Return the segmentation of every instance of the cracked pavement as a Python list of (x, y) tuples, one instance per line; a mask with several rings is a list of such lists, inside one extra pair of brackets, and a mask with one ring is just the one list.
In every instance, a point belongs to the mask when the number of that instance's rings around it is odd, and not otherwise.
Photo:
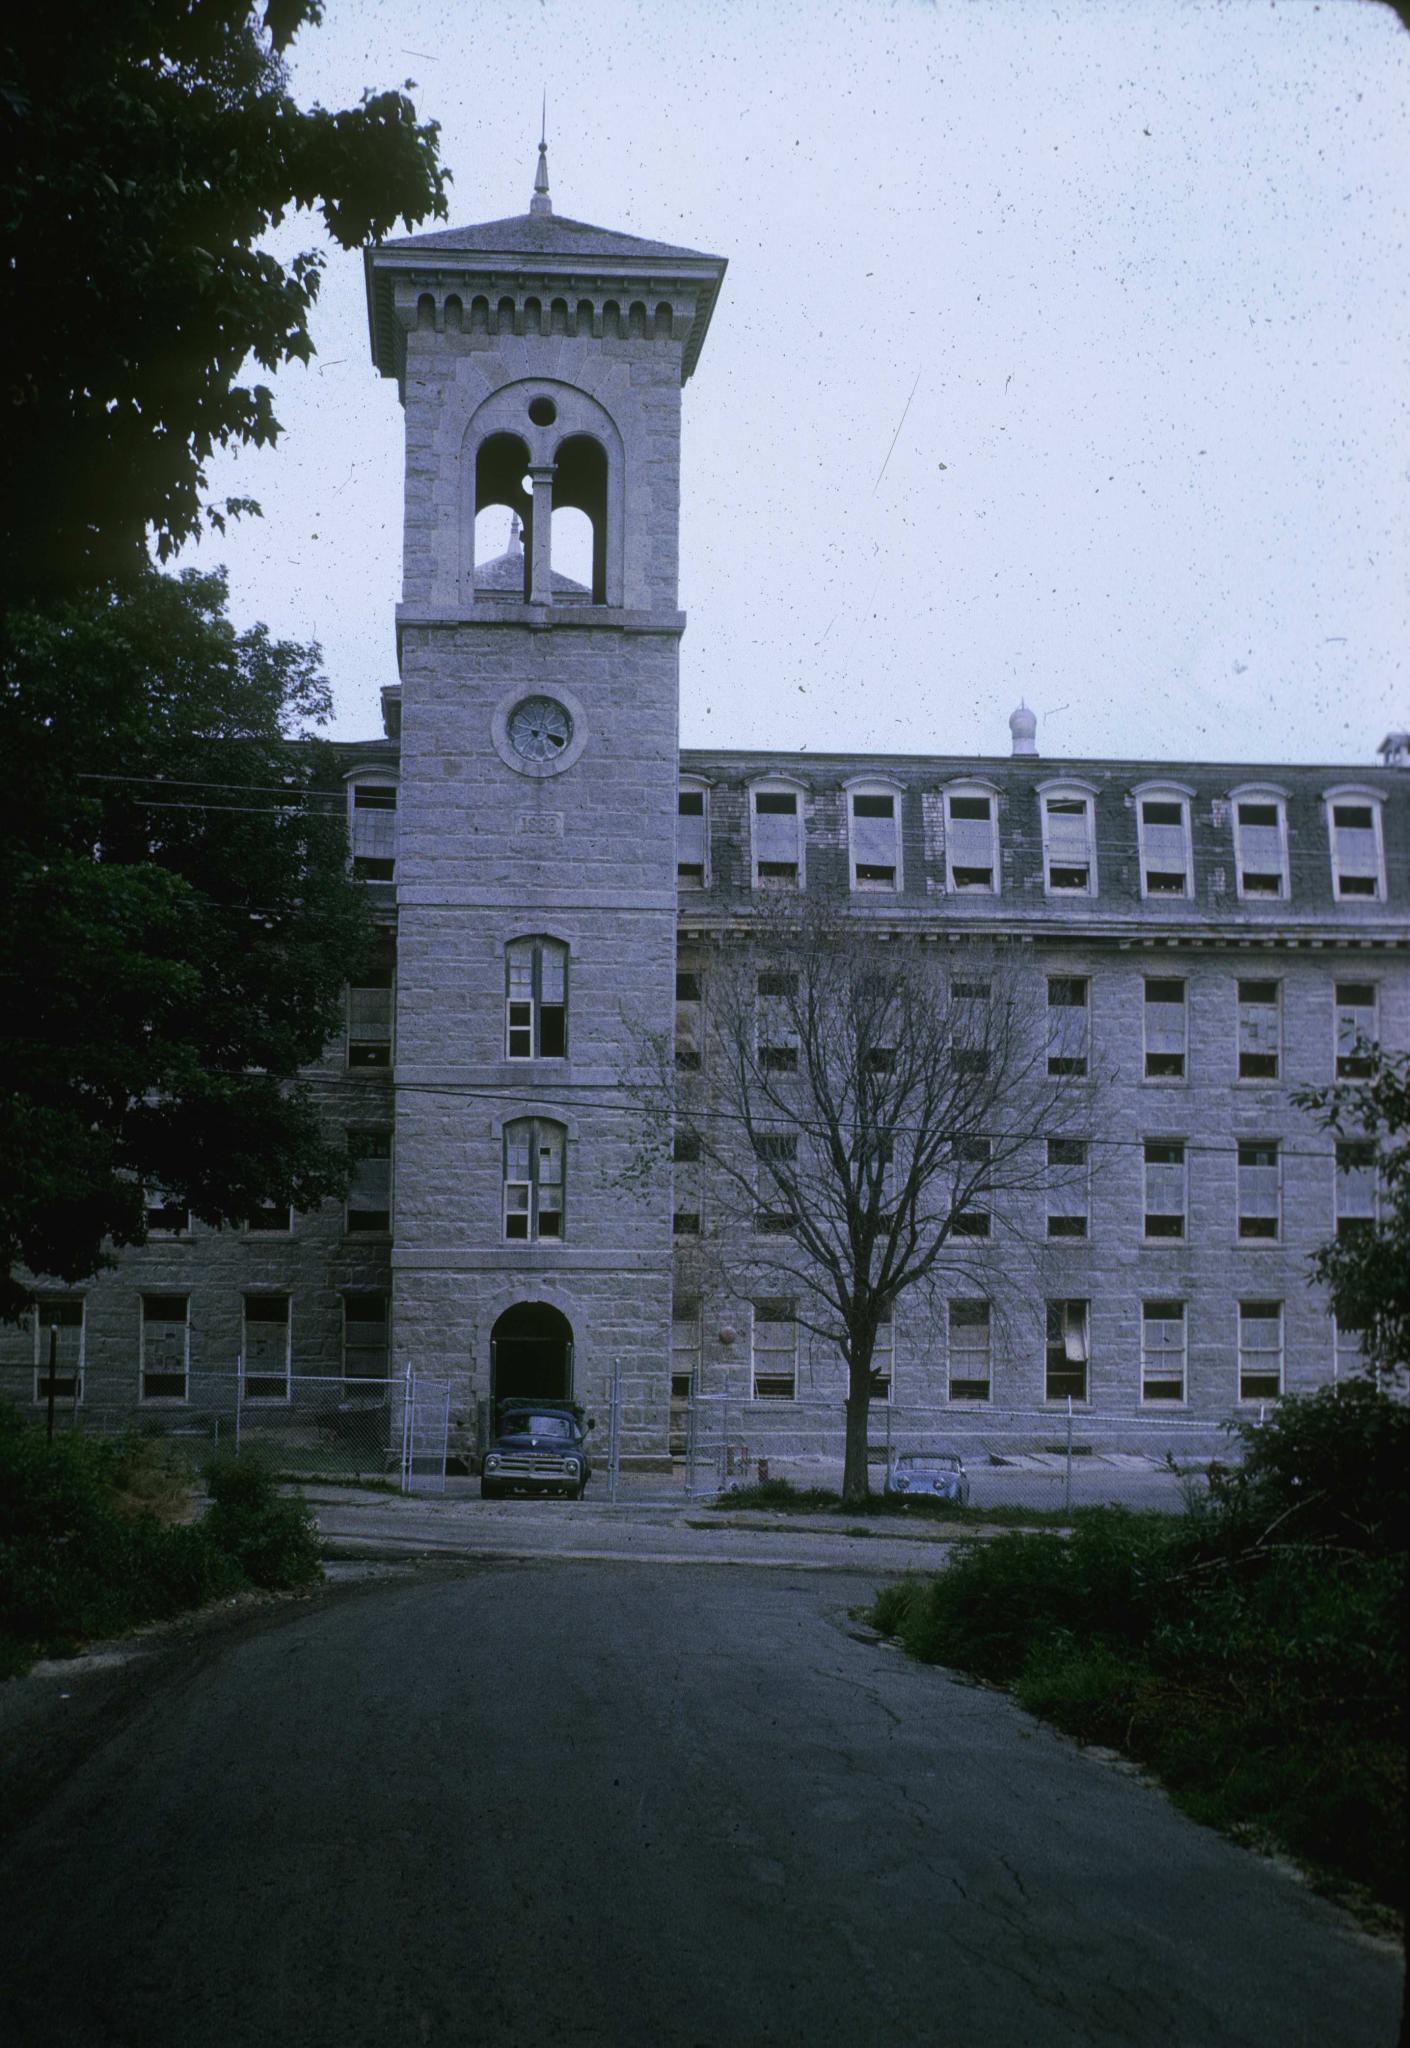
[(1183, 1819), (1155, 1789), (1032, 1721), (1006, 1697), (911, 1662), (850, 1620), (875, 1576), (772, 1567), (679, 1569), (616, 1558), (471, 1562), (300, 1605), (205, 1646), (152, 1681), (12, 1838), (0, 1867), (0, 1919), (6, 1951), (0, 2023), (22, 2048), (253, 2048), (257, 2044), (612, 2044), (612, 2048), (841, 2048), (981, 2041), (988, 2047), (1382, 2048), (1394, 2038), (1398, 1960), (1290, 1875)]

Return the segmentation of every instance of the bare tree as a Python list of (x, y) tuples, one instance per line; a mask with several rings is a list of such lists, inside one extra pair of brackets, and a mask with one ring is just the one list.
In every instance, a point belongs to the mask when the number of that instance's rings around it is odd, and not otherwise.
[(1052, 1039), (1048, 993), (1027, 948), (998, 942), (883, 936), (843, 910), (798, 900), (765, 907), (710, 948), (704, 976), (703, 1039), (659, 1047), (650, 1094), (657, 1143), (671, 1130), (677, 1159), (698, 1160), (703, 1179), (735, 1199), (726, 1237), (736, 1285), (741, 1254), (754, 1275), (797, 1298), (796, 1322), (838, 1348), (847, 1368), (844, 1501), (866, 1499), (868, 1422), (878, 1332), (902, 1295), (932, 1283), (942, 1271), (973, 1270), (975, 1252), (990, 1242), (1022, 1238), (1035, 1192), (1085, 1170), (1085, 1146), (1067, 1138), (1082, 1061)]

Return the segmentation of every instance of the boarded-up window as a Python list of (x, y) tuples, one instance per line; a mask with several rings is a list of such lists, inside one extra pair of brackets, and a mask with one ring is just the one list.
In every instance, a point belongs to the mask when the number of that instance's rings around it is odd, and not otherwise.
[(901, 861), (899, 835), (899, 803), (894, 791), (854, 791), (849, 793), (848, 805), (851, 887), (859, 891), (890, 891), (900, 887)]
[(796, 1304), (790, 1299), (769, 1298), (754, 1302), (752, 1339), (753, 1394), (756, 1399), (794, 1399), (796, 1392), (797, 1350)]
[(1053, 976), (1047, 979), (1048, 1028), (1047, 1070), (1050, 1077), (1083, 1077), (1089, 1072), (1089, 983), (1085, 977)]
[(1342, 981), (1335, 984), (1335, 1069), (1338, 1078), (1363, 1078), (1373, 1071), (1373, 1047), (1378, 1039), (1377, 998), (1378, 992), (1375, 983)]
[(755, 887), (800, 889), (804, 882), (801, 802), (797, 791), (763, 788), (752, 791), (751, 806)]
[(1185, 980), (1169, 977), (1146, 977), (1144, 985), (1144, 1022), (1145, 1074), (1147, 1078), (1181, 1079), (1186, 1075), (1187, 1040), (1186, 987)]
[(1330, 805), (1330, 828), (1334, 895), (1342, 898), (1378, 899), (1383, 893), (1379, 805), (1371, 801), (1337, 801)]
[(1071, 1399), (1081, 1401), (1087, 1398), (1089, 1354), (1088, 1341), (1088, 1303), (1084, 1300), (1049, 1300), (1047, 1307), (1045, 1398), (1049, 1400)]
[(947, 886), (951, 892), (999, 893), (996, 802), (992, 794), (977, 792), (951, 791), (946, 793), (946, 852)]
[(189, 1346), (188, 1298), (180, 1295), (153, 1295), (143, 1295), (141, 1302), (141, 1383), (143, 1400), (186, 1400), (188, 1384)]
[(242, 1390), (245, 1400), (283, 1400), (288, 1398), (291, 1351), (291, 1322), (290, 1299), (286, 1294), (245, 1294), (242, 1357)]
[(391, 1228), (392, 1139), (389, 1130), (353, 1129), (347, 1133), (351, 1178), (347, 1200), (346, 1228), (350, 1234), (386, 1234)]
[(393, 969), (390, 959), (371, 964), (348, 989), (347, 1063), (351, 1069), (386, 1069), (391, 1063), (393, 1004)]
[(682, 787), (678, 793), (677, 850), (677, 874), (679, 886), (683, 888), (705, 888), (709, 880), (708, 792), (702, 787)]
[(1096, 894), (1096, 865), (1092, 799), (1085, 793), (1051, 793), (1041, 799), (1046, 890), (1050, 893), (1089, 895)]
[(1184, 1240), (1186, 1233), (1187, 1202), (1186, 1147), (1184, 1139), (1146, 1139), (1144, 1143), (1144, 1236), (1156, 1240)]
[(353, 874), (359, 880), (389, 882), (395, 878), (397, 790), (394, 786), (378, 783), (358, 783), (353, 786), (351, 800), (351, 833)]
[(1275, 980), (1239, 979), (1237, 988), (1238, 1076), (1242, 1080), (1279, 1078), (1281, 1046), (1281, 984)]
[(1239, 1399), (1245, 1401), (1275, 1399), (1282, 1392), (1283, 1346), (1283, 1305), (1281, 1301), (1249, 1300), (1238, 1303)]
[(1241, 1240), (1272, 1241), (1278, 1239), (1280, 1222), (1280, 1187), (1279, 1144), (1272, 1140), (1238, 1140), (1236, 1151), (1238, 1235)]
[(1147, 1402), (1182, 1402), (1185, 1397), (1186, 1360), (1186, 1315), (1184, 1302), (1177, 1300), (1149, 1300), (1142, 1303), (1141, 1399)]
[(1281, 899), (1288, 895), (1286, 835), (1281, 800), (1269, 799), (1239, 799), (1235, 805), (1235, 846), (1237, 885), (1239, 896)]
[(355, 1292), (343, 1296), (344, 1373), (349, 1392), (368, 1390), (374, 1383), (379, 1394), (389, 1375), (388, 1312), (387, 1296), (383, 1293)]
[(949, 1396), (954, 1401), (988, 1402), (991, 1397), (992, 1379), (991, 1312), (989, 1301), (978, 1298), (955, 1298), (950, 1301), (948, 1313), (949, 1349)]
[(83, 1297), (50, 1297), (34, 1303), (35, 1400), (48, 1402), (51, 1392), (55, 1400), (81, 1401), (85, 1337), (85, 1313)]

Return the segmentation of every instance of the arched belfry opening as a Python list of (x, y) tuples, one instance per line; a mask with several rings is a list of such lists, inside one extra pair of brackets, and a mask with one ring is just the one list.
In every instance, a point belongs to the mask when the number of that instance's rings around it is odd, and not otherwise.
[(554, 509), (576, 510), (585, 516), (591, 529), (591, 601), (595, 606), (607, 603), (607, 551), (608, 457), (601, 443), (590, 434), (580, 433), (567, 436), (556, 450), (553, 495)]
[(573, 1337), (571, 1324), (558, 1308), (544, 1301), (518, 1302), (498, 1316), (491, 1334), (491, 1393), (494, 1400), (510, 1398), (570, 1399), (573, 1380)]
[(500, 550), (486, 545), (488, 524), (483, 515), (497, 507), (506, 508), (519, 519), (523, 527), (522, 587), (512, 594), (527, 603), (530, 593), (530, 566), (532, 558), (533, 497), (525, 482), (530, 460), (528, 448), (522, 438), (506, 431), (488, 435), (477, 451), (475, 470), (475, 553), (477, 570), (482, 560)]

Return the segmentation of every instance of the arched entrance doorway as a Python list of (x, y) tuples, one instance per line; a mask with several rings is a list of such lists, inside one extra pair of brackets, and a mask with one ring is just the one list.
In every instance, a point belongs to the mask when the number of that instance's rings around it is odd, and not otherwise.
[(514, 1305), (498, 1317), (491, 1334), (491, 1390), (493, 1400), (523, 1396), (562, 1400), (572, 1397), (573, 1338), (570, 1322), (558, 1309), (545, 1302), (527, 1302)]

